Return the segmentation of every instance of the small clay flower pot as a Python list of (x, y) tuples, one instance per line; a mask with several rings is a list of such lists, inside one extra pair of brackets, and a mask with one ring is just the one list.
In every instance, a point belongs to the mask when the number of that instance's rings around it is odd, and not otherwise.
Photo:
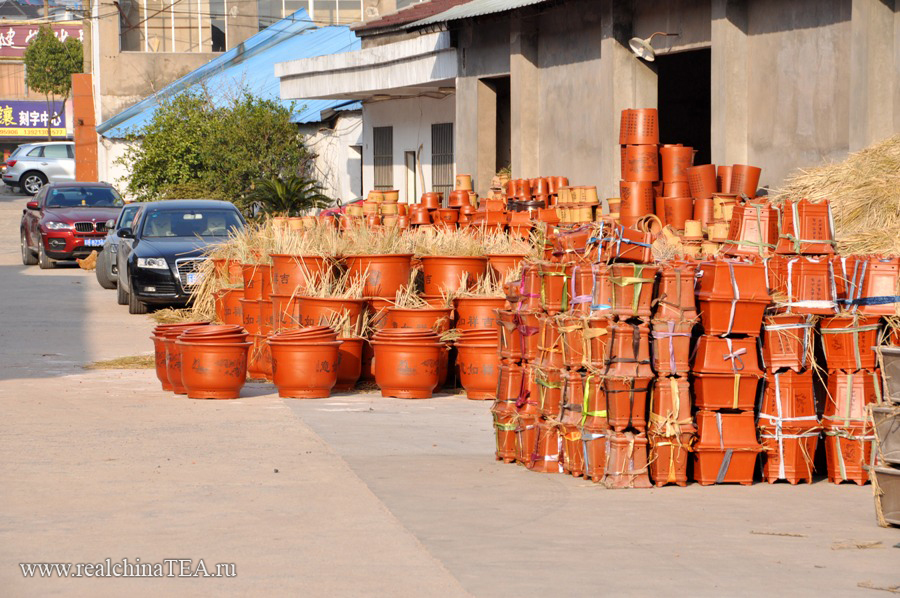
[(165, 339), (154, 335), (150, 337), (154, 344), (155, 362), (155, 372), (163, 390), (166, 391), (172, 391), (173, 387), (169, 380), (166, 363), (166, 354)]
[(438, 224), (455, 225), (459, 219), (459, 210), (456, 208), (441, 208), (433, 211), (431, 215), (434, 224)]
[(716, 169), (714, 165), (708, 164), (704, 165), (690, 167), (685, 170), (690, 188), (691, 196), (695, 199), (701, 199), (710, 198), (718, 191), (716, 177)]
[(182, 380), (188, 398), (199, 399), (237, 399), (247, 377), (247, 359), (251, 342), (196, 343), (179, 340), (174, 342), (181, 350)]
[(436, 210), (442, 207), (441, 205), (442, 201), (442, 194), (435, 192), (427, 192), (422, 194), (420, 201), (420, 205), (424, 206), (429, 210)]
[(240, 301), (243, 297), (244, 292), (243, 288), (231, 288), (218, 291), (215, 302), (216, 314), (218, 320), (227, 324), (238, 325), (242, 325), (243, 318)]
[(620, 212), (631, 214), (644, 214), (653, 212), (655, 208), (655, 201), (656, 193), (651, 182), (637, 182), (621, 181), (619, 185), (621, 205), (620, 203)]

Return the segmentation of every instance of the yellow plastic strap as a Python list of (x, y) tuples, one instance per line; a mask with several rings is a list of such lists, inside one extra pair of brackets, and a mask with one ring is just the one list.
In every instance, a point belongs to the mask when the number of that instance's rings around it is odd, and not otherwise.
[(735, 371), (734, 377), (733, 400), (733, 409), (738, 409), (740, 384), (741, 374)]

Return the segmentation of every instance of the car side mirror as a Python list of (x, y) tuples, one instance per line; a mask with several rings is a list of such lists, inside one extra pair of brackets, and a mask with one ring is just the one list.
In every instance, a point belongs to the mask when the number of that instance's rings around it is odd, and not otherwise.
[(133, 232), (131, 228), (122, 228), (116, 231), (116, 235), (120, 238), (134, 238)]
[(39, 205), (37, 201), (28, 201), (26, 205), (27, 209), (32, 210), (37, 210), (39, 209)]
[(105, 225), (107, 230), (112, 230), (115, 226), (115, 221), (114, 219), (110, 219), (106, 221)]

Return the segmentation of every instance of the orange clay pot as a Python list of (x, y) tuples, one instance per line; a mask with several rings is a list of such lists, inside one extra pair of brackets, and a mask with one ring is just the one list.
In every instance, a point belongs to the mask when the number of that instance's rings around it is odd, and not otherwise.
[(873, 371), (876, 367), (876, 355), (872, 348), (878, 344), (879, 322), (879, 316), (851, 315), (845, 315), (822, 319), (820, 331), (822, 336), (822, 343), (826, 359), (828, 370), (842, 369), (853, 370), (867, 369)]
[(687, 176), (691, 194), (694, 199), (702, 199), (711, 198), (713, 194), (717, 192), (716, 169), (714, 165), (706, 164), (707, 165), (694, 166), (686, 169), (685, 172)]
[(397, 291), (408, 283), (411, 270), (412, 254), (392, 254), (390, 255), (359, 255), (349, 256), (345, 258), (347, 269), (351, 276), (357, 279), (366, 276), (363, 291), (363, 296), (393, 299)]
[(660, 277), (659, 288), (656, 300), (657, 308), (655, 318), (662, 320), (673, 320), (692, 319), (697, 317), (694, 290), (696, 267), (696, 263), (688, 261), (674, 260), (661, 263), (659, 267)]
[(257, 300), (238, 299), (241, 306), (242, 320), (241, 324), (247, 331), (250, 335), (255, 335), (260, 333), (260, 302)]
[(767, 204), (749, 203), (735, 206), (729, 229), (728, 240), (722, 245), (722, 253), (734, 256), (741, 255), (768, 256), (773, 252), (778, 238), (778, 218), (776, 210)]
[(693, 198), (689, 196), (687, 197), (668, 197), (664, 198), (664, 214), (665, 212), (664, 222), (678, 230), (683, 231), (685, 227), (685, 221), (691, 219), (693, 215)]
[(839, 484), (845, 481), (851, 481), (859, 485), (865, 485), (869, 479), (869, 474), (866, 468), (874, 465), (875, 447), (875, 437), (870, 427), (860, 425), (845, 427), (825, 427), (825, 446), (828, 480), (832, 483)]
[(675, 436), (662, 436), (650, 433), (647, 438), (650, 448), (650, 456), (649, 473), (654, 484), (659, 488), (668, 484), (675, 484), (681, 487), (685, 487), (688, 481), (687, 470), (690, 449), (694, 436), (693, 426), (686, 426), (685, 431)]
[(698, 440), (694, 446), (694, 480), (703, 485), (727, 483), (752, 484), (757, 455), (761, 448), (756, 439), (754, 415), (752, 411), (740, 413), (721, 413), (709, 411), (697, 411), (696, 416), (698, 432)]
[(813, 349), (813, 335), (815, 323), (811, 316), (784, 314), (766, 317), (763, 330), (763, 361), (766, 368), (771, 369), (789, 368), (795, 371), (800, 371), (808, 366)]
[(653, 320), (651, 335), (653, 339), (652, 347), (653, 367), (660, 375), (687, 375), (690, 371), (689, 361), (691, 340), (691, 332), (695, 322), (691, 320)]
[(456, 300), (456, 327), (462, 330), (477, 329), (496, 329), (497, 325), (496, 317), (496, 310), (502, 309), (506, 299), (490, 297), (461, 297)]
[(645, 108), (647, 109), (627, 109), (622, 111), (621, 116), (619, 136), (619, 145), (642, 144), (657, 145), (659, 141), (659, 132), (658, 113), (657, 109)]
[(307, 343), (281, 342), (271, 337), (268, 342), (271, 350), (273, 365), (273, 380), (281, 398), (327, 398), (337, 383), (340, 341), (315, 341)]
[(247, 357), (251, 342), (195, 343), (178, 340), (174, 343), (181, 349), (182, 371), (182, 379), (188, 398), (197, 399), (237, 399), (247, 377)]
[(301, 327), (298, 310), (298, 297), (289, 295), (281, 295), (273, 293), (271, 296), (273, 331), (278, 331), (296, 329)]
[(424, 294), (429, 295), (439, 295), (444, 291), (454, 291), (461, 288), (463, 276), (465, 276), (467, 288), (474, 288), (478, 281), (486, 273), (487, 257), (459, 256), (422, 256), (422, 261), (425, 280), (424, 285)]
[(253, 301), (260, 299), (260, 293), (261, 289), (258, 285), (259, 280), (257, 273), (258, 265), (254, 264), (242, 264), (242, 279), (244, 287), (244, 299)]
[(430, 398), (440, 382), (439, 367), (443, 345), (436, 341), (423, 342), (395, 340), (397, 341), (371, 341), (375, 353), (373, 364), (376, 382), (380, 388), (383, 397), (418, 399)]
[(832, 228), (832, 217), (830, 203), (826, 200), (820, 203), (813, 203), (806, 199), (795, 202), (791, 201), (785, 203), (782, 207), (780, 233), (775, 252), (779, 254), (810, 254), (815, 255), (834, 254), (834, 234)]
[(608, 488), (651, 488), (648, 470), (648, 464), (647, 439), (645, 434), (635, 434), (631, 432), (612, 432), (607, 439), (607, 463), (602, 484)]
[(617, 263), (611, 265), (610, 276), (610, 281), (612, 285), (612, 313), (622, 318), (635, 317), (649, 318), (651, 314), (651, 303), (655, 278), (658, 268), (654, 266), (639, 264), (621, 264)]
[(692, 147), (678, 146), (663, 146), (659, 151), (661, 159), (662, 171), (662, 180), (666, 183), (682, 182), (687, 183), (688, 179), (686, 169), (692, 167), (694, 153)]
[(717, 171), (717, 185), (719, 193), (729, 193), (730, 189), (732, 173), (732, 166), (718, 166)]
[(337, 378), (333, 390), (338, 391), (347, 391), (353, 389), (360, 378), (362, 369), (362, 358), (364, 339), (357, 337), (346, 337), (337, 339), (342, 342), (339, 347), (338, 356)]
[(519, 326), (520, 326), (519, 318), (515, 312), (507, 310), (500, 310), (497, 315), (500, 332), (500, 343), (499, 350), (501, 358), (519, 361), (522, 357), (523, 342)]
[(600, 482), (603, 478), (606, 470), (607, 458), (607, 447), (608, 435), (612, 432), (607, 429), (592, 429), (586, 426), (581, 428), (580, 432), (583, 449), (584, 473), (584, 477), (590, 479), (595, 483)]
[(453, 321), (453, 308), (423, 308), (412, 309), (389, 307), (386, 312), (384, 328), (388, 329), (407, 328), (434, 331), (442, 333), (450, 329)]
[(534, 449), (528, 457), (525, 464), (528, 469), (540, 473), (562, 473), (562, 461), (560, 431), (559, 426), (555, 423), (542, 420), (537, 425)]
[(606, 373), (610, 376), (652, 378), (653, 374), (650, 364), (649, 335), (649, 326), (643, 323), (639, 324), (633, 324), (623, 321), (608, 324), (608, 355), (607, 363), (609, 367)]
[(726, 260), (715, 260), (701, 263), (698, 269), (702, 274), (695, 294), (699, 309), (704, 332), (711, 335), (736, 334), (759, 335), (765, 309), (772, 300), (768, 292), (764, 265), (760, 262), (738, 262)]
[(780, 479), (784, 479), (793, 485), (803, 481), (811, 484), (814, 467), (814, 456), (822, 428), (814, 424), (800, 429), (782, 428), (760, 425), (758, 431), (763, 450), (764, 458), (762, 470), (763, 479), (769, 483), (773, 483)]
[(460, 381), (467, 394), (467, 399), (478, 400), (492, 400), (497, 398), (497, 389), (500, 360), (496, 344), (475, 342), (456, 342), (457, 354), (456, 363), (459, 369)]
[(244, 289), (223, 289), (217, 293), (215, 305), (217, 319), (225, 324), (236, 325), (242, 325), (243, 319), (240, 301), (243, 297)]
[(824, 422), (826, 427), (852, 427), (865, 425), (868, 420), (867, 405), (881, 401), (881, 383), (879, 371), (867, 371), (863, 370), (856, 372), (840, 370), (834, 370), (828, 372), (827, 395), (824, 408)]
[(489, 266), (498, 280), (503, 281), (506, 277), (516, 271), (520, 267), (521, 263), (525, 257), (524, 255), (506, 255), (494, 254), (487, 256)]
[(729, 193), (738, 195), (742, 194), (751, 198), (755, 197), (761, 173), (761, 169), (757, 167), (747, 165), (735, 164), (732, 168)]
[(626, 181), (640, 182), (655, 181), (659, 180), (659, 155), (656, 145), (629, 145), (625, 147), (624, 158), (622, 165), (622, 179)]
[(175, 337), (165, 337), (163, 343), (166, 349), (166, 366), (167, 378), (171, 386), (171, 391), (177, 395), (183, 395), (187, 393), (182, 380), (182, 360), (181, 347), (177, 345)]
[(603, 390), (605, 394), (608, 407), (608, 419), (610, 427), (617, 431), (624, 431), (630, 428), (644, 432), (647, 426), (647, 407), (650, 389), (653, 382), (653, 377), (607, 377), (603, 383)]
[(299, 289), (304, 289), (310, 283), (321, 280), (324, 273), (332, 267), (331, 261), (317, 256), (298, 256), (283, 254), (270, 254), (272, 262), (272, 294), (290, 295)]
[(305, 327), (328, 324), (329, 319), (337, 315), (348, 315), (350, 322), (354, 325), (359, 321), (366, 306), (366, 299), (327, 298), (300, 296), (297, 299), (297, 316), (301, 326)]

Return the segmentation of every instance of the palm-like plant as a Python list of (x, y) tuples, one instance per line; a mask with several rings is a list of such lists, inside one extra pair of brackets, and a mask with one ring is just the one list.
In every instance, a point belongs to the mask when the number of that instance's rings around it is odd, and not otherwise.
[(247, 208), (255, 208), (261, 213), (272, 216), (297, 216), (311, 210), (328, 207), (331, 203), (331, 199), (324, 195), (322, 186), (315, 180), (303, 176), (291, 175), (285, 178), (273, 177), (257, 181), (253, 190), (247, 196), (245, 202)]

